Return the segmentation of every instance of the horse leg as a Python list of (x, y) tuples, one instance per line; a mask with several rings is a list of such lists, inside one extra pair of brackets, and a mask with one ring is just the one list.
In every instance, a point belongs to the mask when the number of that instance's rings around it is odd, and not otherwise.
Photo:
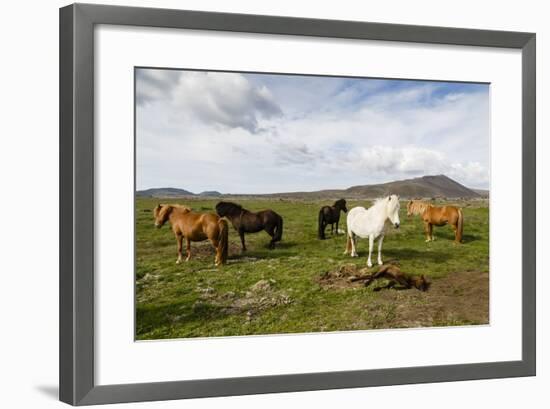
[(430, 233), (430, 237), (431, 241), (435, 241), (434, 235), (433, 233), (434, 229), (433, 228), (433, 224), (430, 223), (429, 227)]
[(372, 266), (372, 262), (371, 258), (373, 247), (374, 241), (374, 237), (375, 236), (371, 235), (369, 237), (369, 251), (367, 263), (367, 265), (370, 269)]
[(242, 247), (242, 251), (245, 252), (246, 250), (245, 239), (244, 235), (244, 231), (241, 229), (240, 231), (239, 229), (239, 234), (241, 241)]
[(351, 245), (352, 249), (351, 253), (351, 257), (358, 257), (358, 254), (356, 250), (357, 242), (357, 236), (353, 233), (352, 232), (351, 241)]
[(190, 239), (186, 238), (186, 250), (187, 256), (185, 262), (189, 261), (191, 257), (191, 243)]
[(384, 235), (382, 235), (379, 237), (378, 246), (378, 265), (382, 265), (383, 264), (381, 255), (382, 245), (384, 239)]
[(336, 235), (338, 235), (338, 220), (336, 223)]
[(268, 246), (269, 249), (274, 249), (275, 247), (275, 227), (274, 225), (270, 225), (265, 227), (265, 231), (271, 236), (271, 240)]
[(210, 239), (211, 243), (215, 249), (216, 250), (215, 263), (216, 266), (219, 265), (219, 262), (221, 259), (220, 249), (218, 249), (218, 245), (219, 243), (218, 239), (214, 238), (212, 238)]
[(182, 246), (183, 235), (179, 234), (176, 235), (177, 245), (177, 251), (178, 255), (177, 259), (176, 264), (180, 264), (182, 260), (183, 256), (183, 244)]
[(460, 243), (460, 240), (458, 238), (458, 228), (457, 224), (451, 224), (451, 226), (454, 232), (455, 240), (455, 244), (458, 243)]
[(334, 235), (334, 223), (331, 223), (331, 235)]
[(428, 222), (424, 222), (425, 233), (426, 235), (426, 240), (424, 241), (429, 242), (431, 239), (431, 224)]

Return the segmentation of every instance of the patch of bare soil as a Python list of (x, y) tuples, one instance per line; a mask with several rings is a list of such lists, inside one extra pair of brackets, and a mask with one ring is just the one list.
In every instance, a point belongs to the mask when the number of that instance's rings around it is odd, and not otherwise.
[[(399, 328), (483, 324), (489, 324), (489, 276), (488, 272), (470, 271), (448, 273), (446, 277), (432, 280), (428, 291), (424, 292), (414, 289), (387, 289), (377, 292), (376, 296), (365, 301), (364, 307), (367, 311), (370, 321), (376, 323), (375, 328)], [(362, 281), (351, 282), (351, 278), (373, 273), (377, 269), (358, 268), (353, 265), (343, 265), (338, 270), (324, 273), (318, 280), (319, 285), (328, 290), (338, 290), (365, 286)], [(369, 326), (358, 322), (357, 327)], [(374, 290), (378, 284), (371, 284)]]
[[(216, 250), (209, 241), (202, 242), (191, 242), (191, 259), (214, 259), (216, 252)], [(241, 246), (234, 243), (228, 243), (228, 257), (241, 254)], [(184, 258), (185, 256), (185, 242), (184, 240)]]
[(237, 293), (231, 291), (224, 293), (217, 293), (212, 287), (202, 288), (197, 288), (197, 291), (201, 293), (200, 300), (204, 302), (221, 307), (227, 313), (233, 314), (246, 313), (246, 319), (250, 320), (253, 316), (259, 312), (269, 308), (292, 303), (292, 299), (287, 293), (276, 288), (276, 281), (272, 279), (266, 280), (265, 279), (257, 282), (248, 288), (246, 291)]

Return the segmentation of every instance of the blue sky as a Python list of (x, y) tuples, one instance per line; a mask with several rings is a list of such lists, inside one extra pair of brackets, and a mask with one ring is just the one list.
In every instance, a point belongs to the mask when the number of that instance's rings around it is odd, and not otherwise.
[(444, 174), (472, 188), (488, 188), (490, 163), (490, 122), (489, 85), (468, 83), (239, 73), (150, 69), (137, 69), (136, 74), (136, 108), (137, 190), (155, 187), (177, 187), (196, 192), (215, 190), (225, 193), (258, 193), (320, 190), (384, 182), (432, 174)]

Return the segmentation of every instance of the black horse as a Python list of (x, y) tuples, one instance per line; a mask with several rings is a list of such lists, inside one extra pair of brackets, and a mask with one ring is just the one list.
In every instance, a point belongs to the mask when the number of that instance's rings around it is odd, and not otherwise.
[(242, 251), (246, 251), (244, 233), (254, 233), (264, 230), (272, 237), (268, 247), (273, 250), (275, 243), (281, 240), (283, 231), (283, 218), (271, 209), (265, 210), (255, 213), (244, 209), (241, 205), (230, 202), (221, 201), (216, 206), (216, 211), (219, 216), (228, 218), (239, 234), (242, 245)]
[(335, 202), (333, 206), (325, 206), (321, 208), (319, 212), (318, 223), (318, 237), (321, 241), (325, 239), (325, 229), (328, 224), (332, 225), (331, 226), (331, 233), (334, 234), (334, 224), (336, 224), (336, 234), (338, 234), (338, 225), (340, 217), (340, 211), (347, 212), (346, 203), (346, 199), (340, 199)]

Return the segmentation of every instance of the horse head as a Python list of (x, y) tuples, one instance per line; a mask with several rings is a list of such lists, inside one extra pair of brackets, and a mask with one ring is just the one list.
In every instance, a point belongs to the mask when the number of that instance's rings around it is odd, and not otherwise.
[(423, 274), (419, 277), (416, 277), (414, 281), (414, 285), (418, 290), (423, 291), (427, 291), (429, 288), (431, 284), (431, 282), (430, 281), (426, 279), (426, 278)]
[(153, 213), (155, 221), (154, 223), (155, 227), (160, 228), (164, 225), (173, 209), (173, 206), (169, 205), (164, 205), (158, 204), (154, 209)]
[(395, 228), (399, 228), (400, 224), (399, 214), (400, 206), (399, 197), (394, 194), (387, 197), (386, 210), (387, 217), (394, 226)]
[(334, 204), (334, 206), (336, 209), (344, 211), (344, 213), (347, 213), (346, 200), (344, 199), (338, 199)]

